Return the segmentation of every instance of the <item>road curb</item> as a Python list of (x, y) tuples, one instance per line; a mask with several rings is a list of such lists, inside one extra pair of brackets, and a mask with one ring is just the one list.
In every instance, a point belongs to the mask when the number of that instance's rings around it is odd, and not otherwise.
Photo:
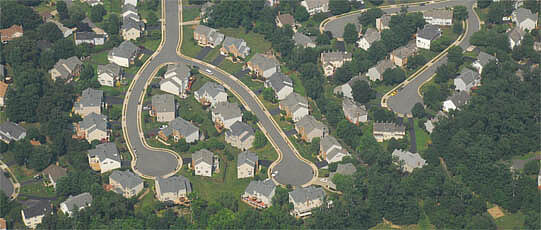
[(10, 200), (14, 200), (19, 196), (21, 188), (21, 185), (13, 172), (9, 167), (7, 164), (5, 164), (1, 159), (0, 162), (0, 166), (2, 166), (2, 168), (6, 169), (10, 175), (10, 182), (12, 183), (13, 187), (13, 192), (10, 196)]

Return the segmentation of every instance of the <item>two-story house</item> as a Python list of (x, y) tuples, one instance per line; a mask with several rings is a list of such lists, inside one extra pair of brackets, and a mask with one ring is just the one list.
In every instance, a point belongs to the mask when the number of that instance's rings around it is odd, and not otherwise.
[(46, 183), (47, 186), (51, 186), (55, 189), (56, 189), (56, 185), (59, 179), (67, 175), (67, 169), (60, 167), (57, 162), (57, 164), (52, 164), (42, 171), (41, 174), (49, 180)]
[(333, 93), (336, 95), (340, 95), (346, 98), (353, 99), (353, 91), (352, 87), (355, 82), (358, 81), (366, 81), (369, 86), (371, 83), (368, 78), (364, 73), (360, 73), (358, 74), (353, 77), (346, 83), (338, 86), (333, 89)]
[(380, 32), (375, 29), (371, 28), (368, 28), (361, 39), (360, 38), (357, 42), (358, 47), (361, 48), (366, 51), (371, 47), (373, 43), (380, 40), (381, 39), (381, 35)]
[(211, 111), (212, 115), (212, 119), (215, 125), (218, 130), (226, 129), (230, 129), (232, 125), (236, 122), (242, 122), (242, 113), (240, 108), (237, 103), (223, 102), (219, 103), (215, 104)]
[(390, 29), (389, 24), (390, 26), (391, 17), (393, 16), (385, 14), (387, 15), (383, 15), (375, 20), (376, 22), (376, 29), (381, 32), (382, 31), (386, 29)]
[(265, 81), (264, 86), (268, 88), (268, 87), (272, 88), (278, 100), (283, 100), (292, 93), (293, 93), (293, 83), (292, 79), (288, 76), (280, 72), (276, 72), (270, 77)]
[(138, 17), (137, 15), (132, 16), (133, 14), (128, 15), (130, 16), (123, 17), (123, 21), (120, 32), (124, 40), (135, 40), (141, 37), (141, 36), (145, 29), (145, 25), (143, 21), (142, 20), (138, 20), (137, 21)]
[(537, 12), (536, 14), (532, 13), (529, 9), (523, 8), (519, 8), (513, 12), (512, 15), (512, 19), (522, 31), (527, 30), (531, 31), (537, 27), (538, 17)]
[(167, 178), (157, 177), (155, 180), (156, 196), (159, 201), (164, 202), (171, 202), (177, 204), (183, 204), (189, 202), (188, 196), (192, 191), (191, 183), (187, 178), (181, 175), (176, 175)]
[(141, 178), (130, 171), (125, 171), (115, 170), (109, 177), (109, 183), (112, 187), (112, 191), (123, 196), (128, 199), (136, 195), (143, 190), (144, 186), (143, 181)]
[(423, 28), (423, 29), (417, 31), (416, 38), (416, 45), (418, 48), (430, 50), (431, 42), (435, 40), (441, 36), (441, 32), (440, 28), (434, 25), (428, 24), (426, 24)]
[(306, 115), (296, 123), (295, 124), (295, 128), (297, 132), (303, 140), (307, 142), (311, 142), (314, 137), (322, 138), (328, 135), (329, 131), (328, 127), (310, 115)]
[(76, 32), (74, 36), (75, 44), (78, 45), (83, 44), (100, 45), (104, 45), (106, 39), (106, 35), (104, 34), (98, 34), (94, 32)]
[(349, 98), (344, 98), (342, 102), (342, 108), (345, 116), (348, 121), (356, 125), (363, 123), (368, 121), (368, 112), (365, 106), (360, 104)]
[(296, 32), (295, 34), (294, 32), (293, 39), (294, 41), (296, 46), (300, 46), (304, 48), (309, 48), (307, 47), (313, 48), (317, 47), (316, 46), (314, 39), (302, 33), (298, 32)]
[(275, 194), (276, 185), (274, 183), (271, 179), (267, 179), (262, 181), (257, 180), (255, 181), (251, 181), (241, 196), (241, 200), (249, 205), (258, 209), (263, 209), (272, 206), (272, 199)]
[(348, 62), (352, 60), (352, 54), (347, 52), (337, 51), (331, 51), (329, 52), (322, 52), (320, 58), (321, 63), (324, 71), (324, 75), (328, 77), (333, 75), (337, 68), (339, 68), (343, 66), (345, 62)]
[(227, 94), (224, 87), (214, 82), (206, 82), (203, 86), (196, 91), (194, 92), (194, 96), (196, 100), (197, 100), (202, 104), (206, 106), (210, 105), (212, 106), (218, 103), (223, 102), (227, 102)]
[(101, 114), (101, 110), (103, 105), (103, 90), (96, 90), (92, 88), (88, 88), (83, 90), (81, 95), (78, 99), (74, 104), (74, 110), (73, 108), (74, 113), (78, 114), (83, 118), (92, 113)]
[(98, 78), (98, 82), (103, 86), (115, 87), (116, 83), (122, 79), (123, 73), (120, 67), (120, 66), (117, 65), (113, 63), (108, 63), (110, 64), (102, 65), (98, 65), (97, 70)]
[(410, 43), (405, 46), (400, 47), (392, 51), (390, 55), (390, 60), (397, 66), (403, 67), (407, 64), (408, 60), (409, 57), (413, 55), (417, 52), (417, 49), (414, 43)]
[(523, 38), (526, 33), (523, 29), (522, 31), (518, 26), (515, 26), (508, 34), (509, 44), (511, 49), (512, 49), (516, 46), (518, 46), (520, 45)]
[(442, 110), (446, 112), (450, 112), (452, 110), (460, 110), (460, 106), (461, 107), (467, 104), (471, 96), (470, 95), (468, 91), (459, 91), (461, 92), (456, 92), (452, 95), (445, 101), (444, 100)]
[(432, 9), (423, 12), (423, 16), (425, 20), (428, 24), (440, 26), (449, 26), (453, 24), (452, 19), (453, 21), (453, 11), (450, 9)]
[[(6, 94), (7, 96), (8, 86), (10, 86), (6, 83), (2, 81), (0, 81), (0, 107), (3, 107), (5, 104), (6, 98), (7, 100)], [(4, 79), (3, 68), (4, 67), (0, 67), (0, 79)]]
[(88, 115), (84, 117), (82, 121), (81, 121), (75, 125), (76, 133), (77, 137), (81, 139), (86, 139), (90, 143), (95, 140), (97, 140), (101, 142), (109, 140), (108, 125), (108, 121), (106, 116), (101, 114), (97, 114), (93, 112)]
[(479, 74), (475, 72), (468, 68), (463, 68), (459, 76), (457, 76), (454, 80), (454, 82), (455, 90), (462, 91), (470, 91), (474, 86), (478, 86), (480, 83), (481, 78)]
[(194, 32), (193, 36), (195, 41), (197, 41), (198, 45), (204, 47), (209, 47), (214, 48), (220, 45), (224, 39), (225, 38), (224, 34), (218, 32), (216, 29), (208, 27), (204, 25), (197, 25), (195, 29), (194, 28)]
[(366, 75), (368, 76), (371, 81), (375, 81), (377, 80), (382, 81), (383, 79), (383, 74), (385, 71), (386, 70), (394, 67), (394, 62), (390, 61), (392, 60), (385, 59), (384, 60), (380, 60), (377, 64), (369, 69)]
[(202, 176), (211, 177), (214, 170), (214, 154), (210, 151), (206, 149), (201, 149), (192, 154), (192, 162), (191, 162), (193, 170), (195, 171), (195, 175)]
[(8, 121), (6, 121), (0, 125), (0, 140), (8, 144), (12, 141), (18, 141), (24, 139), (26, 136), (26, 129), (23, 127), (15, 123)]
[(296, 93), (291, 93), (291, 94), (284, 99), (285, 100), (280, 101), (279, 106), (280, 109), (285, 111), (286, 113), (286, 117), (290, 118), (295, 122), (297, 122), (305, 116), (309, 114), (309, 106), (308, 102), (306, 98)]
[(266, 79), (270, 78), (275, 73), (280, 71), (280, 65), (277, 59), (273, 56), (256, 53), (247, 63), (247, 67), (251, 72), (251, 73), (256, 75), (256, 76), (265, 78)]
[(242, 150), (246, 150), (252, 147), (255, 139), (255, 135), (253, 130), (251, 126), (247, 124), (240, 121), (236, 121), (238, 122), (233, 123), (229, 129), (225, 133), (225, 141), (233, 146)]
[(52, 214), (52, 205), (50, 200), (32, 200), (29, 202), (25, 202), (26, 207), (21, 210), (21, 215), (24, 225), (29, 228), (34, 229), (36, 228), (38, 224), (41, 224), (44, 216)]
[(294, 17), (290, 14), (286, 13), (287, 14), (278, 14), (275, 19), (276, 26), (280, 28), (284, 27), (285, 25), (289, 25), (295, 32), (296, 30), (296, 25)]
[(178, 117), (170, 121), (168, 126), (161, 130), (158, 134), (159, 137), (166, 141), (168, 140), (169, 136), (173, 136), (175, 142), (177, 142), (183, 138), (188, 143), (193, 143), (199, 140), (200, 135), (200, 131), (198, 127), (180, 117)]
[(411, 152), (399, 149), (395, 149), (392, 153), (392, 157), (396, 159), (395, 163), (396, 163), (401, 166), (402, 170), (405, 172), (412, 173), (415, 168), (422, 168), (425, 164), (426, 166), (426, 160), (423, 159), (419, 154), (420, 153), (411, 153)]
[(312, 209), (320, 207), (324, 202), (325, 197), (325, 193), (323, 189), (319, 187), (309, 186), (305, 188), (301, 187), (297, 188), (291, 192), (289, 192), (289, 202), (293, 204), (293, 210), (291, 210), (290, 214), (296, 217), (303, 217), (311, 215), (311, 211)]
[(477, 69), (479, 74), (482, 74), (483, 67), (487, 65), (489, 62), (493, 61), (497, 61), (497, 58), (491, 55), (481, 51), (478, 55), (476, 61), (471, 65), (476, 69)]
[(348, 156), (350, 156), (349, 152), (344, 148), (342, 146), (333, 136), (328, 135), (323, 137), (320, 141), (320, 156), (329, 163), (339, 162), (342, 161), (343, 157)]
[(325, 13), (329, 11), (329, 0), (304, 0), (301, 2), (301, 6), (305, 8), (310, 15), (313, 15), (319, 13)]
[(107, 57), (109, 62), (114, 63), (120, 66), (128, 68), (131, 64), (133, 64), (136, 57), (138, 56), (139, 48), (130, 41), (123, 41), (119, 46), (114, 48), (109, 52)]
[(64, 214), (71, 217), (73, 213), (73, 212), (80, 211), (86, 208), (86, 207), (90, 207), (93, 199), (91, 194), (87, 192), (83, 193), (82, 193), (75, 196), (71, 196), (71, 194), (65, 201), (60, 204), (60, 209), (62, 212)]
[(373, 134), (377, 142), (382, 142), (386, 140), (389, 140), (393, 138), (397, 139), (402, 139), (406, 135), (404, 126), (395, 124), (396, 123), (388, 123), (384, 122), (380, 123), (376, 121), (373, 125)]
[(52, 80), (55, 81), (58, 79), (62, 79), (67, 82), (68, 82), (72, 81), (74, 76), (78, 76), (81, 70), (82, 65), (83, 63), (75, 56), (74, 56), (67, 59), (61, 59), (57, 61), (53, 68), (48, 71), (50, 75)]
[(167, 122), (171, 121), (175, 119), (175, 103), (174, 96), (169, 94), (162, 94), (158, 95), (154, 95), (151, 100), (152, 100), (152, 107), (150, 111), (150, 115), (156, 117), (157, 121), (160, 122)]
[(108, 172), (121, 167), (121, 159), (117, 148), (114, 143), (106, 143), (102, 144), (98, 144), (95, 148), (88, 151), (88, 158), (90, 167), (95, 171), (99, 171), (102, 173)]
[(220, 49), (220, 53), (225, 56), (230, 55), (236, 58), (240, 58), (244, 60), (250, 53), (250, 47), (248, 47), (246, 42), (242, 39), (231, 37), (227, 36), (229, 37), (225, 37), (224, 41), (221, 48)]
[(246, 151), (239, 153), (237, 159), (237, 178), (240, 179), (245, 178), (254, 177), (255, 174), (258, 168), (258, 156), (254, 153), (249, 151)]
[(160, 81), (160, 90), (171, 94), (176, 95), (182, 98), (186, 98), (188, 95), (187, 93), (189, 85), (190, 79), (190, 69), (186, 64), (180, 63), (175, 65), (169, 65), (167, 71), (164, 75), (164, 79)]
[(10, 41), (17, 38), (22, 37), (24, 33), (23, 31), (23, 27), (20, 25), (13, 25), (10, 27), (5, 29), (1, 29), (0, 32), (0, 41), (5, 44)]

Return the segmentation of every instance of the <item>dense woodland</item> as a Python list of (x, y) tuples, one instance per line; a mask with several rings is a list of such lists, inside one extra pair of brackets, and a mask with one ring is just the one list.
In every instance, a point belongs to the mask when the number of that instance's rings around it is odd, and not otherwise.
[[(10, 18), (9, 23), (0, 19), (2, 29), (21, 22), (25, 29), (25, 36), (2, 47), (2, 62), (10, 66), (15, 80), (8, 93), (7, 116), (14, 121), (39, 122), (42, 128), (28, 132), (37, 139), (52, 142), (47, 149), (36, 148), (20, 143), (0, 147), (4, 151), (9, 149), (17, 152), (17, 162), (38, 169), (65, 154), (75, 169), (58, 183), (57, 195), (63, 197), (89, 191), (94, 197), (93, 205), (70, 218), (61, 215), (47, 216), (38, 228), (55, 229), (113, 228), (117, 229), (138, 228), (164, 229), (169, 228), (240, 228), (245, 229), (268, 228), (347, 228), (364, 229), (372, 227), (381, 222), (383, 218), (399, 225), (415, 224), (426, 217), (439, 229), (495, 229), (496, 225), (487, 213), (487, 202), (498, 205), (511, 212), (523, 212), (526, 216), (525, 227), (531, 229), (538, 228), (540, 220), (540, 196), (534, 176), (519, 172), (512, 174), (504, 162), (512, 157), (539, 150), (540, 69), (525, 69), (523, 82), (514, 74), (518, 66), (514, 61), (523, 59), (510, 51), (497, 31), (480, 32), (472, 37), (472, 43), (496, 52), (500, 62), (493, 62), (484, 68), (482, 86), (475, 91), (471, 102), (462, 111), (452, 112), (448, 118), (441, 120), (431, 136), (432, 142), (427, 151), (422, 154), (429, 164), (409, 175), (401, 172), (400, 167), (392, 163), (391, 148), (384, 149), (372, 136), (344, 119), (340, 102), (324, 95), (325, 80), (318, 65), (319, 54), (327, 48), (298, 48), (293, 45), (291, 28), (275, 28), (274, 19), (278, 12), (291, 13), (300, 22), (308, 20), (307, 12), (294, 1), (285, 2), (276, 9), (265, 7), (263, 1), (223, 1), (215, 6), (209, 18), (208, 25), (215, 28), (240, 27), (262, 34), (272, 43), (273, 50), (287, 67), (298, 72), (309, 97), (314, 100), (336, 135), (354, 150), (354, 158), (345, 160), (357, 164), (360, 158), (370, 166), (360, 168), (354, 176), (335, 176), (334, 180), (343, 196), (330, 195), (334, 206), (316, 209), (313, 217), (305, 220), (297, 220), (289, 215), (288, 188), (278, 188), (271, 208), (261, 211), (238, 208), (238, 199), (226, 191), (216, 200), (209, 201), (199, 198), (196, 192), (192, 194), (193, 203), (189, 209), (174, 209), (161, 205), (154, 207), (138, 207), (133, 199), (127, 200), (116, 194), (104, 192), (100, 185), (107, 182), (89, 170), (83, 152), (90, 148), (89, 143), (72, 140), (69, 125), (78, 118), (68, 117), (75, 95), (83, 89), (82, 84), (94, 85), (90, 80), (67, 84), (49, 81), (47, 71), (58, 59), (73, 56), (86, 56), (89, 49), (84, 46), (79, 47), (48, 29), (47, 37), (37, 31), (46, 26), (27, 6), (13, 1), (2, 4), (1, 18)], [(392, 17), (390, 29), (381, 34), (383, 39), (366, 52), (357, 50), (353, 54), (353, 61), (342, 68), (329, 85), (347, 82), (355, 73), (364, 72), (394, 49), (407, 43), (412, 34), (425, 24), (421, 14), (403, 12)], [(353, 85), (355, 100), (365, 104), (375, 98), (375, 93), (366, 82), (359, 81)], [(0, 194), (0, 217), (20, 219), (19, 205)], [(442, 83), (457, 72), (463, 55), (452, 55), (455, 51), (450, 52), (450, 63), (437, 72)], [(370, 120), (395, 120), (394, 114), (377, 106), (371, 106)], [(383, 13), (377, 9), (370, 9), (358, 19), (366, 27)], [(41, 39), (49, 39), (53, 44), (51, 49), (41, 50), (34, 44)], [(330, 44), (331, 36), (326, 34), (316, 34), (319, 45)], [(348, 9), (332, 0), (334, 14)], [(120, 40), (114, 34), (106, 46), (111, 47)], [(374, 5), (383, 1), (370, 0)], [(421, 66), (427, 60), (419, 60)], [(399, 146), (405, 143), (392, 143)]]

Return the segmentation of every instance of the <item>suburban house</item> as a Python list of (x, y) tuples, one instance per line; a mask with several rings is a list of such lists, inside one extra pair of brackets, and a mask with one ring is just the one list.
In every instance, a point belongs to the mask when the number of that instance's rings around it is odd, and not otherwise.
[(275, 7), (280, 4), (280, 0), (265, 0), (265, 6), (274, 7)]
[(366, 75), (368, 76), (371, 81), (375, 81), (378, 80), (382, 81), (383, 79), (383, 74), (385, 71), (386, 70), (394, 67), (394, 62), (391, 62), (393, 61), (386, 59), (382, 59), (384, 60), (381, 60), (374, 66), (369, 69)]
[(177, 175), (166, 178), (158, 177), (155, 180), (156, 197), (159, 201), (164, 202), (172, 202), (176, 204), (183, 204), (189, 202), (188, 198), (188, 194), (192, 193), (192, 188), (189, 179), (181, 175)]
[(471, 65), (476, 69), (477, 69), (479, 74), (482, 74), (483, 67), (489, 63), (491, 61), (497, 61), (497, 58), (491, 55), (481, 51), (478, 55), (476, 61)]
[(292, 79), (288, 76), (280, 72), (276, 72), (270, 77), (265, 81), (264, 86), (268, 88), (268, 87), (272, 88), (278, 100), (282, 100), (284, 99), (292, 93), (293, 93), (293, 83)]
[(9, 41), (14, 40), (12, 39), (18, 38), (23, 36), (23, 27), (20, 25), (12, 25), (11, 27), (4, 29), (0, 29), (0, 38), (1, 42), (5, 44)]
[(74, 113), (78, 114), (83, 118), (92, 113), (101, 114), (101, 109), (103, 105), (103, 90), (96, 90), (92, 88), (88, 88), (84, 90), (83, 89), (82, 94), (74, 104), (74, 110), (73, 108)]
[(130, 171), (125, 171), (115, 170), (109, 177), (109, 183), (112, 187), (112, 191), (123, 196), (128, 199), (136, 195), (143, 190), (144, 186), (143, 181), (141, 178)]
[(61, 59), (55, 64), (53, 68), (48, 71), (51, 76), (52, 80), (56, 81), (58, 78), (65, 80), (66, 82), (70, 82), (72, 80), (73, 76), (78, 76), (80, 72), (83, 63), (75, 56), (74, 56), (67, 59)]
[(345, 149), (342, 146), (333, 136), (327, 135), (320, 140), (320, 153), (319, 153), (322, 157), (322, 159), (326, 160), (329, 164), (331, 163), (338, 162), (342, 161), (343, 157), (348, 156), (350, 156), (349, 152)]
[(424, 123), (426, 131), (429, 133), (432, 133), (435, 127), (435, 124), (442, 118), (447, 116), (441, 111), (439, 111), (436, 116), (428, 120)]
[(221, 102), (227, 102), (227, 94), (224, 87), (214, 82), (206, 82), (201, 88), (194, 92), (194, 96), (196, 100), (198, 100), (201, 104), (206, 105), (214, 105)]
[(26, 204), (27, 207), (22, 209), (21, 212), (21, 216), (26, 227), (33, 229), (34, 229), (38, 226), (37, 225), (42, 223), (42, 218), (46, 215), (52, 214), (52, 205), (50, 200), (32, 200), (30, 204)]
[(223, 128), (230, 129), (233, 124), (238, 121), (242, 121), (242, 113), (240, 108), (237, 103), (224, 102), (216, 103), (212, 111), (212, 119), (214, 122), (217, 129), (220, 130)]
[(333, 89), (333, 93), (336, 95), (340, 95), (346, 98), (353, 99), (353, 92), (352, 88), (353, 84), (357, 81), (364, 81), (368, 83), (370, 86), (370, 82), (368, 78), (365, 74), (361, 73), (359, 73), (359, 74), (353, 77), (346, 83), (338, 86)]
[(248, 47), (246, 42), (242, 39), (234, 38), (229, 36), (225, 38), (221, 48), (220, 49), (220, 53), (225, 56), (230, 55), (236, 58), (240, 58), (245, 59), (249, 54), (251, 49)]
[(287, 117), (291, 118), (294, 122), (298, 122), (300, 120), (305, 116), (309, 114), (309, 106), (308, 102), (306, 98), (296, 93), (292, 93), (283, 100), (279, 102), (279, 107), (280, 109), (285, 111), (286, 113), (286, 117)]
[(169, 94), (162, 94), (158, 95), (154, 95), (151, 100), (152, 100), (152, 107), (150, 111), (149, 111), (151, 116), (155, 116), (158, 122), (167, 122), (171, 121), (175, 119), (175, 103), (174, 96)]
[(85, 2), (89, 4), (89, 5), (93, 7), (94, 6), (99, 5), (103, 5), (103, 4), (102, 0), (81, 0), (81, 2)]
[(512, 13), (512, 18), (513, 20), (522, 31), (527, 30), (531, 31), (537, 27), (538, 15), (533, 13), (528, 9), (524, 8), (519, 8)]
[(236, 121), (225, 133), (225, 141), (233, 146), (242, 150), (246, 150), (252, 147), (255, 137), (254, 132), (251, 126), (247, 124), (240, 121)]
[(287, 14), (280, 14), (275, 18), (276, 26), (280, 28), (284, 27), (285, 25), (289, 25), (294, 30), (292, 31), (296, 31), (296, 25), (294, 17), (290, 14), (286, 13)]
[(263, 78), (267, 79), (269, 78), (275, 73), (280, 71), (280, 65), (277, 59), (273, 56), (256, 53), (247, 63), (247, 67), (251, 72), (251, 73)]
[(442, 26), (448, 26), (452, 25), (453, 15), (453, 11), (450, 9), (432, 9), (423, 12), (423, 16), (425, 20), (428, 24)]
[(426, 160), (425, 160), (417, 153), (411, 153), (411, 152), (399, 149), (395, 149), (392, 153), (392, 158), (397, 158), (397, 162), (401, 167), (404, 172), (412, 173), (415, 168), (421, 168), (426, 164)]
[(255, 180), (257, 181), (251, 181), (241, 196), (241, 200), (251, 206), (259, 209), (263, 209), (272, 206), (272, 199), (275, 194), (276, 185), (274, 183), (271, 179), (267, 179), (263, 181)]
[(459, 91), (461, 92), (456, 92), (452, 95), (445, 101), (443, 103), (443, 111), (448, 112), (452, 110), (460, 110), (460, 106), (461, 107), (467, 104), (470, 98), (470, 94), (466, 91)]
[(541, 42), (534, 42), (533, 49), (538, 52), (541, 52)]
[(255, 173), (258, 168), (258, 156), (254, 153), (249, 151), (245, 151), (238, 154), (237, 165), (237, 177), (238, 179), (245, 178), (254, 177)]
[(394, 64), (398, 66), (403, 67), (407, 64), (408, 58), (413, 55), (417, 52), (417, 48), (416, 48), (414, 43), (409, 43), (408, 45), (400, 47), (392, 51), (390, 55), (390, 59)]
[(51, 22), (55, 24), (57, 27), (62, 33), (64, 37), (65, 38), (66, 38), (73, 34), (73, 32), (77, 30), (77, 28), (68, 28), (63, 25), (63, 24), (56, 20), (50, 19), (46, 21), (49, 22)]
[(124, 6), (128, 5), (128, 4), (133, 6), (137, 6), (138, 2), (138, 0), (124, 0)]
[(362, 49), (367, 51), (372, 45), (375, 42), (381, 39), (381, 35), (380, 32), (375, 29), (371, 28), (368, 28), (361, 39), (357, 41), (357, 43), (358, 47), (362, 48)]
[(479, 85), (480, 83), (481, 78), (479, 74), (468, 68), (463, 68), (459, 76), (454, 79), (455, 90), (462, 91), (469, 91), (475, 86)]
[(171, 94), (176, 95), (182, 98), (186, 98), (188, 96), (187, 91), (189, 86), (190, 78), (190, 69), (186, 64), (180, 63), (175, 65), (169, 65), (167, 71), (164, 75), (164, 79), (160, 81), (160, 90)]
[(212, 8), (215, 4), (212, 2), (206, 2), (201, 6), (200, 11), (200, 18), (203, 23), (207, 23), (208, 21), (208, 15), (211, 11), (212, 13)]
[(224, 39), (224, 34), (217, 32), (217, 30), (213, 28), (208, 27), (204, 25), (197, 25), (195, 29), (194, 28), (194, 32), (193, 36), (195, 41), (197, 41), (198, 45), (204, 47), (209, 47), (214, 48), (220, 45)]
[(373, 125), (373, 134), (377, 142), (382, 142), (394, 138), (398, 140), (404, 138), (406, 134), (404, 126), (395, 124), (396, 123), (390, 123), (382, 122), (384, 123), (375, 122)]
[(122, 15), (121, 13), (122, 18), (127, 17), (132, 17), (136, 20), (140, 20), (139, 16), (138, 15), (138, 11), (135, 5), (128, 4), (124, 4), (126, 5), (122, 6)]
[(95, 171), (99, 171), (102, 173), (108, 172), (121, 167), (121, 161), (119, 153), (115, 144), (113, 143), (105, 143), (97, 145), (94, 149), (89, 150), (88, 156), (89, 162), (90, 167)]
[(42, 171), (41, 173), (44, 177), (48, 178), (47, 186), (53, 186), (54, 189), (56, 189), (56, 185), (59, 179), (67, 175), (67, 169), (60, 167), (57, 162), (57, 164), (52, 164)]
[(0, 230), (7, 230), (7, 222), (4, 218), (0, 218)]
[(86, 17), (80, 22), (88, 24), (92, 31), (98, 34), (102, 34), (106, 36), (107, 39), (107, 33), (101, 28), (100, 28), (93, 23), (88, 17)]
[(138, 54), (139, 48), (129, 41), (123, 41), (119, 46), (114, 48), (109, 52), (107, 57), (109, 61), (109, 62), (114, 63), (120, 66), (128, 68), (130, 65), (134, 63), (134, 61)]
[(168, 126), (163, 129), (159, 131), (159, 137), (167, 141), (169, 136), (173, 136), (175, 142), (177, 142), (184, 137), (186, 143), (193, 143), (199, 140), (200, 135), (200, 131), (198, 127), (180, 117), (178, 117), (170, 121)]
[(301, 2), (301, 6), (303, 6), (307, 10), (310, 15), (313, 15), (319, 13), (325, 13), (329, 11), (329, 0), (304, 0)]
[(431, 42), (435, 40), (441, 36), (441, 32), (440, 28), (434, 25), (428, 24), (426, 24), (423, 28), (423, 29), (417, 31), (416, 38), (416, 46), (419, 48), (431, 50), (430, 49)]
[(192, 167), (195, 172), (195, 175), (210, 177), (212, 176), (212, 173), (214, 169), (214, 154), (208, 150), (206, 149), (201, 149), (192, 154)]
[(18, 141), (24, 139), (26, 136), (26, 129), (23, 127), (15, 123), (8, 121), (6, 121), (0, 125), (0, 140), (8, 144), (12, 141)]
[(102, 65), (98, 65), (97, 70), (98, 77), (98, 81), (102, 86), (106, 86), (115, 87), (115, 85), (122, 77), (122, 72), (120, 66), (117, 65), (113, 63), (108, 63), (110, 64)]
[[(145, 25), (143, 21), (139, 20), (137, 20), (138, 16), (136, 15), (137, 17), (128, 16), (123, 18), (123, 22), (121, 28), (121, 34), (124, 40), (135, 40), (141, 37), (142, 31), (143, 33), (145, 29)], [(134, 14), (129, 14), (132, 15)]]
[(335, 176), (334, 175), (338, 174), (346, 176), (350, 176), (354, 174), (357, 170), (355, 166), (351, 163), (348, 163), (344, 164), (338, 164), (337, 168), (335, 172), (331, 172), (329, 176), (331, 179)]
[(109, 140), (108, 125), (107, 116), (100, 114), (92, 113), (84, 117), (82, 121), (81, 121), (75, 125), (76, 132), (76, 136), (81, 139), (86, 139), (90, 144), (93, 140), (97, 140), (101, 142)]
[(359, 123), (363, 123), (368, 121), (368, 111), (365, 106), (360, 104), (349, 98), (344, 98), (342, 102), (342, 108), (345, 116), (348, 121), (356, 125), (359, 125)]
[(75, 44), (79, 45), (84, 43), (94, 45), (104, 45), (106, 37), (106, 35), (104, 34), (98, 34), (94, 32), (76, 32), (74, 36)]
[(314, 48), (316, 47), (316, 44), (313, 39), (308, 36), (304, 34), (299, 32), (295, 32), (293, 36), (293, 40), (294, 40), (296, 46), (300, 46), (304, 48), (309, 48), (307, 47)]
[(377, 30), (381, 32), (382, 31), (386, 29), (390, 29), (389, 25), (391, 20), (392, 15), (383, 15), (379, 18), (376, 18), (376, 26)]
[(520, 45), (523, 38), (526, 33), (526, 32), (522, 30), (517, 26), (515, 26), (508, 34), (509, 42), (511, 50), (512, 49), (516, 46)]
[(301, 139), (302, 139), (307, 142), (311, 142), (314, 137), (322, 138), (328, 135), (329, 131), (328, 127), (310, 115), (306, 115), (296, 123), (295, 124), (295, 128), (298, 134), (300, 134)]
[(93, 199), (91, 194), (87, 192), (74, 196), (69, 195), (69, 198), (60, 204), (60, 210), (66, 215), (71, 217), (74, 211), (80, 211), (87, 207), (90, 207)]
[(319, 187), (309, 186), (304, 188), (299, 186), (299, 187), (289, 193), (289, 202), (292, 203), (294, 207), (290, 214), (296, 217), (303, 217), (311, 215), (311, 211), (312, 209), (320, 207), (324, 202), (325, 197), (325, 193), (323, 189)]
[(322, 66), (323, 67), (325, 76), (329, 76), (333, 75), (337, 68), (339, 68), (343, 66), (345, 62), (348, 62), (352, 60), (352, 54), (347, 52), (337, 51), (332, 51), (330, 52), (322, 52), (320, 58)]

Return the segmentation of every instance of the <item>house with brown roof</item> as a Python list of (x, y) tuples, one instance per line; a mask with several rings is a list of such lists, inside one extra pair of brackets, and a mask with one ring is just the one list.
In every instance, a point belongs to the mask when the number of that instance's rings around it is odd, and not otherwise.
[(4, 106), (5, 105), (5, 101), (8, 88), (8, 84), (4, 83), (6, 82), (0, 81), (0, 106)]
[(56, 190), (56, 184), (60, 178), (61, 178), (67, 175), (67, 169), (59, 166), (57, 161), (57, 163), (56, 164), (52, 164), (42, 171), (41, 174), (49, 180), (46, 184), (48, 186), (53, 186)]
[(296, 30), (296, 25), (294, 17), (290, 14), (279, 14), (275, 19), (276, 25), (281, 28), (285, 26), (286, 25), (290, 25), (295, 32)]
[(334, 51), (330, 52), (322, 52), (320, 56), (320, 60), (323, 68), (324, 69), (324, 73), (326, 77), (333, 75), (337, 68), (339, 68), (343, 66), (345, 62), (353, 61), (352, 60), (352, 54), (347, 52), (337, 51)]
[(400, 47), (392, 51), (390, 55), (390, 59), (394, 64), (398, 66), (403, 67), (407, 64), (408, 58), (413, 55), (417, 52), (417, 49), (414, 43), (409, 43), (408, 45)]
[(1, 42), (5, 44), (6, 43), (9, 41), (19, 37), (22, 37), (23, 35), (23, 29), (21, 25), (13, 25), (10, 27), (5, 29), (1, 29), (0, 32), (0, 38)]

